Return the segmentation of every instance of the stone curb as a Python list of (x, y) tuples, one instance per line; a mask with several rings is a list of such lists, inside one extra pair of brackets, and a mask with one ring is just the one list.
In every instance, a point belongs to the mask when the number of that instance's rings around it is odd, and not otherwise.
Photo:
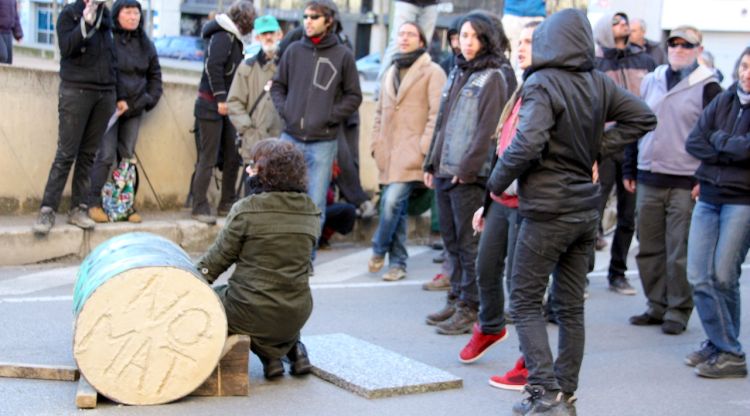
[[(33, 234), (30, 225), (0, 225), (0, 266), (14, 266), (75, 259), (80, 260), (86, 257), (95, 247), (108, 239), (121, 234), (132, 232), (149, 232), (166, 238), (176, 243), (189, 253), (199, 253), (205, 251), (215, 239), (225, 222), (225, 218), (219, 218), (216, 225), (210, 226), (191, 219), (161, 220), (145, 221), (139, 224), (124, 222), (97, 224), (94, 230), (83, 230), (75, 226), (63, 223), (54, 226), (46, 237), (38, 237)], [(336, 235), (335, 241), (346, 241), (365, 245), (370, 243), (378, 222), (377, 217), (372, 219), (357, 220), (353, 232), (346, 236)], [(427, 243), (430, 238), (430, 219), (428, 215), (419, 217), (409, 217), (409, 241), (419, 244)]]

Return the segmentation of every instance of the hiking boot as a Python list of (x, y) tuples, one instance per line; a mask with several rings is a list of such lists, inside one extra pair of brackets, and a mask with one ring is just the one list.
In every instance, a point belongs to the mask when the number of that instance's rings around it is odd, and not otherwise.
[(88, 217), (86, 205), (81, 204), (78, 206), (74, 207), (69, 211), (68, 216), (68, 223), (79, 227), (85, 230), (89, 230), (94, 228), (95, 223), (92, 219)]
[(209, 225), (215, 225), (217, 220), (215, 216), (208, 214), (191, 214), (191, 218), (196, 221)]
[(609, 290), (623, 295), (636, 295), (636, 291), (629, 283), (625, 276), (620, 275), (618, 276), (611, 276), (609, 280)]
[(477, 322), (477, 311), (465, 304), (461, 303), (456, 309), (455, 313), (448, 319), (437, 325), (436, 332), (443, 335), (458, 335), (472, 332), (473, 325)]
[(522, 355), (517, 361), (514, 367), (503, 375), (494, 375), (490, 377), (489, 384), (494, 387), (507, 390), (522, 391), (528, 380), (528, 371), (525, 366), (525, 360)]
[(712, 356), (718, 352), (716, 348), (709, 340), (705, 340), (705, 341), (701, 343), (701, 348), (698, 350), (692, 352), (685, 357), (684, 361), (687, 366), (694, 367), (701, 363), (708, 361)]
[(663, 319), (657, 318), (652, 316), (647, 312), (640, 315), (631, 316), (629, 319), (630, 325), (643, 326), (656, 325), (660, 325), (664, 322)]
[(451, 286), (449, 277), (441, 273), (437, 273), (431, 281), (427, 282), (422, 285), (422, 289), (428, 291), (436, 291), (449, 290)]
[(88, 215), (94, 222), (99, 223), (105, 223), (109, 222), (109, 218), (102, 208), (97, 206), (95, 206), (88, 209)]
[(374, 217), (377, 213), (377, 209), (374, 203), (370, 200), (367, 200), (361, 204), (356, 211), (357, 215), (361, 218), (366, 219)]
[(427, 316), (426, 319), (426, 323), (429, 325), (436, 325), (447, 320), (455, 314), (456, 308), (457, 299), (448, 297), (445, 306), (440, 310)]
[(381, 277), (385, 281), (397, 281), (406, 278), (406, 272), (404, 268), (400, 267), (392, 267)]
[(134, 212), (128, 216), (128, 222), (135, 223), (141, 223), (142, 221), (142, 217), (136, 212)]
[(538, 415), (563, 416), (572, 415), (576, 415), (574, 404), (575, 400), (575, 396), (571, 394), (567, 396), (567, 401), (565, 396), (560, 390), (547, 392), (542, 386), (531, 386), (527, 385), (525, 388), (525, 396), (523, 400), (513, 405), (512, 411), (514, 416)]
[(40, 210), (38, 217), (35, 223), (32, 228), (34, 234), (38, 236), (46, 236), (49, 232), (53, 226), (55, 222), (55, 212), (51, 207), (43, 206)]
[(709, 378), (739, 378), (746, 377), (748, 373), (747, 370), (746, 360), (744, 356), (740, 357), (726, 352), (717, 352), (708, 360), (696, 366), (694, 371), (699, 376)]
[(281, 360), (277, 358), (269, 358), (259, 355), (258, 355), (263, 367), (263, 372), (265, 378), (270, 380), (282, 376), (284, 372), (283, 364)]
[(506, 328), (503, 328), (499, 334), (486, 334), (482, 332), (478, 323), (474, 323), (472, 330), (472, 337), (463, 349), (459, 352), (459, 361), (463, 363), (471, 363), (476, 361), (484, 355), (489, 348), (504, 340), (508, 337), (508, 332)]
[(670, 320), (666, 320), (661, 324), (662, 333), (670, 335), (678, 335), (684, 332), (686, 328), (686, 325), (676, 321)]
[(370, 258), (370, 259), (368, 263), (368, 271), (371, 273), (376, 273), (380, 271), (384, 265), (384, 260), (385, 260), (384, 256), (374, 255)]
[(305, 375), (310, 373), (312, 366), (309, 360), (308, 354), (304, 345), (301, 341), (298, 341), (286, 355), (290, 362), (290, 374), (295, 375)]

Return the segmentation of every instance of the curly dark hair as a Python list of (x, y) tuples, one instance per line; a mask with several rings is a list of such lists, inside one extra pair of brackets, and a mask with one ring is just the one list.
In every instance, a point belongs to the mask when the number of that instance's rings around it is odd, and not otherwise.
[(254, 22), (256, 16), (256, 12), (252, 1), (248, 0), (237, 0), (231, 6), (227, 13), (229, 17), (235, 24), (242, 35), (246, 35), (252, 31)]
[(307, 170), (303, 154), (291, 143), (272, 138), (262, 140), (255, 144), (250, 151), (250, 159), (253, 163), (260, 186), (267, 192), (298, 192), (305, 193), (307, 189)]
[(511, 49), (510, 42), (505, 33), (500, 19), (492, 13), (484, 10), (477, 9), (470, 12), (464, 16), (459, 20), (458, 27), (459, 32), (464, 23), (469, 22), (477, 34), (482, 47), (480, 54), (488, 54), (498, 56), (505, 56), (506, 52), (509, 56)]

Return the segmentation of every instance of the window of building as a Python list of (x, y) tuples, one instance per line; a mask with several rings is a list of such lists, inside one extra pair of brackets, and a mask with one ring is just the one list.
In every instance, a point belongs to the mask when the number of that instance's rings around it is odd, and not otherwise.
[(36, 4), (35, 7), (36, 10), (35, 15), (36, 25), (35, 23), (36, 39), (36, 43), (47, 44), (53, 44), (54, 40), (54, 18), (51, 4)]

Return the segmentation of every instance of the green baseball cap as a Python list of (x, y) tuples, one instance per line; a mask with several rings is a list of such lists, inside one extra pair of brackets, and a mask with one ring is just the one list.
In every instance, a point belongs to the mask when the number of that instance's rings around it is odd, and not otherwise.
[(270, 32), (275, 32), (281, 30), (278, 20), (274, 16), (268, 15), (264, 15), (255, 19), (254, 24), (254, 30), (256, 34), (260, 34)]

